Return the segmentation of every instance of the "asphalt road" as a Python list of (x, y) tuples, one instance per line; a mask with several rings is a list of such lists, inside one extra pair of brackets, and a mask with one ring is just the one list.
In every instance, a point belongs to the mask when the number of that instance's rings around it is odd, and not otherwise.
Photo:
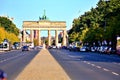
[(4, 70), (7, 74), (8, 78), (8, 80), (15, 80), (15, 79), (18, 75), (25, 67), (28, 63), (29, 65), (29, 63), (39, 51), (39, 50), (24, 51), (23, 52), (20, 50), (14, 50), (16, 51), (3, 52), (1, 53), (0, 51), (0, 69)]
[[(50, 52), (63, 68), (72, 80), (120, 80), (120, 56), (114, 55), (109, 55), (96, 53), (86, 52), (71, 52), (67, 50), (64, 50), (50, 49)], [(8, 80), (15, 80), (15, 79), (18, 75), (25, 67), (34, 57), (39, 51), (40, 50), (34, 50), (22, 52), (21, 50), (15, 50), (17, 51), (12, 51), (4, 53), (0, 53), (0, 69), (3, 69), (8, 75)]]
[(64, 69), (71, 79), (72, 80), (120, 80), (120, 56), (114, 55), (101, 54), (97, 53), (85, 52), (71, 52), (67, 50), (61, 50), (53, 49), (48, 50), (50, 51), (50, 52), (55, 58)]

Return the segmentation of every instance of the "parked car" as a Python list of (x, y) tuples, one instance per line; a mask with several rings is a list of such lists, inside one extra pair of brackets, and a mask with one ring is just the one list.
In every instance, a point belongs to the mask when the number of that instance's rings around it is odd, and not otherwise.
[(67, 47), (65, 46), (60, 47), (63, 49), (67, 49)]
[(72, 47), (68, 50), (73, 51), (80, 51), (79, 47), (74, 47), (76, 46)]
[(108, 47), (109, 46), (100, 46), (99, 51), (101, 53), (105, 53), (107, 51)]
[(100, 48), (96, 46), (92, 46), (90, 49), (91, 52), (95, 52), (99, 50), (97, 49)]
[(23, 46), (22, 49), (22, 51), (29, 51), (30, 50), (29, 46)]
[(46, 48), (51, 49), (52, 49), (52, 46), (49, 46)]
[(80, 51), (85, 52), (85, 51), (89, 51), (89, 47), (85, 46), (84, 46), (80, 48)]
[(53, 44), (52, 48), (55, 49), (58, 47), (54, 45)]
[(117, 51), (112, 48), (113, 47), (107, 46), (100, 46), (98, 50), (100, 53), (113, 54)]

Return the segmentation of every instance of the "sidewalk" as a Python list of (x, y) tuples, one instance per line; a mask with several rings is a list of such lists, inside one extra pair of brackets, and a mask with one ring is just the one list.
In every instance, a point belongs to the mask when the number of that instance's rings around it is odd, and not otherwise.
[(30, 63), (31, 64), (28, 64), (22, 72), (18, 75), (17, 79), (14, 80), (71, 80), (68, 75), (67, 75), (63, 69), (52, 56), (47, 49), (42, 49), (34, 58)]

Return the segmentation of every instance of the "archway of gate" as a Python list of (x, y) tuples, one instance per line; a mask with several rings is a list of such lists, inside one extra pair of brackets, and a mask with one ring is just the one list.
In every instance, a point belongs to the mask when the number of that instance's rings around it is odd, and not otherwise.
[(48, 46), (51, 46), (51, 31), (55, 31), (55, 43), (56, 47), (58, 44), (58, 40), (59, 42), (58, 37), (58, 32), (61, 31), (62, 31), (63, 35), (63, 39), (62, 42), (63, 40), (62, 45), (65, 46), (66, 46), (67, 42), (66, 38), (67, 34), (66, 29), (66, 22), (64, 21), (51, 21), (45, 20), (42, 20), (38, 21), (23, 21), (23, 40), (22, 38), (23, 42), (26, 42), (26, 37), (27, 39), (26, 34), (26, 30), (29, 30), (30, 32), (30, 41), (32, 42), (35, 40), (33, 39), (38, 39), (39, 45), (41, 45), (41, 31), (45, 31), (44, 30), (48, 32)]

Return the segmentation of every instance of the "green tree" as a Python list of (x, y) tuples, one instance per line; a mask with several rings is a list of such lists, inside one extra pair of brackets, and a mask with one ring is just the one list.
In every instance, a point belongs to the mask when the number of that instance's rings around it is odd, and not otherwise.
[(13, 33), (18, 36), (19, 34), (19, 30), (13, 22), (9, 19), (5, 17), (0, 17), (0, 26), (5, 28), (6, 31), (12, 33)]
[(69, 35), (69, 43), (71, 43), (75, 41), (79, 41), (78, 40), (77, 38), (79, 33), (77, 33), (73, 32), (73, 33)]
[(91, 8), (91, 10), (84, 13), (84, 14), (73, 20), (73, 26), (71, 30), (70, 28), (69, 35), (69, 40), (70, 42), (74, 42), (77, 39), (81, 40), (85, 42), (101, 41), (103, 40), (112, 41), (113, 45), (112, 43), (113, 48), (116, 48), (116, 44), (117, 40), (116, 39), (119, 34), (120, 37), (120, 14), (118, 14), (120, 11), (120, 0), (100, 0), (98, 3), (96, 8)]
[(0, 43), (3, 42), (3, 41), (5, 37), (5, 32), (4, 28), (0, 28)]
[(11, 43), (18, 42), (19, 40), (18, 36), (15, 35), (15, 34), (7, 32), (4, 28), (1, 27), (0, 30), (1, 34), (0, 35), (0, 43), (3, 42), (4, 39), (8, 39)]
[(38, 39), (34, 39), (34, 46), (38, 46), (39, 44), (39, 43)]

